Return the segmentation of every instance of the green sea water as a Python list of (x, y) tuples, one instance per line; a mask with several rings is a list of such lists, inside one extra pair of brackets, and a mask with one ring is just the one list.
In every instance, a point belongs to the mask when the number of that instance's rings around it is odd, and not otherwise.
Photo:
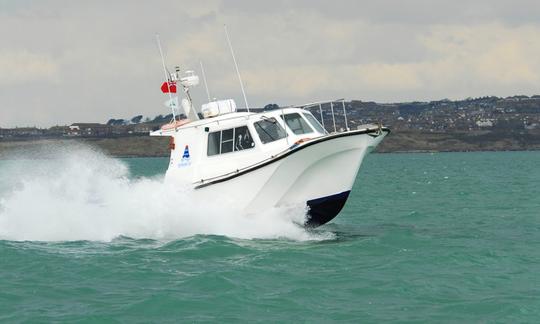
[[(0, 161), (0, 322), (335, 322), (490, 322), (513, 323), (540, 321), (540, 152), (478, 153), (404, 154), (372, 154), (366, 158), (346, 207), (333, 222), (310, 232), (285, 226), (271, 231), (251, 230), (247, 221), (217, 228), (204, 226), (214, 218), (235, 221), (234, 215), (215, 213), (198, 214), (196, 206), (183, 207), (169, 200), (174, 211), (153, 219), (152, 212), (164, 214), (149, 202), (136, 204), (150, 195), (153, 202), (160, 199), (147, 189), (158, 186), (168, 159), (127, 159), (99, 164), (100, 156), (90, 163), (76, 160), (70, 162)], [(31, 177), (16, 176), (21, 163), (37, 173)], [(183, 215), (180, 222), (165, 220), (176, 215)]]

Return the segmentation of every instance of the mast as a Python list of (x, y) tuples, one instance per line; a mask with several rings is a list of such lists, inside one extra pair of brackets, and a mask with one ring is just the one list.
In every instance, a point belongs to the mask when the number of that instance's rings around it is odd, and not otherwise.
[(249, 106), (245, 92), (241, 76), (239, 70), (238, 66), (233, 49), (231, 43), (226, 25), (224, 25), (225, 33), (226, 33), (226, 37), (235, 66), (241, 89), (245, 103), (247, 111), (250, 112)]
[[(167, 84), (169, 98), (171, 103), (173, 102), (173, 98), (171, 94), (170, 87), (170, 74), (166, 68), (164, 56), (161, 45), (160, 40), (159, 34), (156, 34), (156, 39), (161, 58), (163, 68), (165, 77), (165, 81)], [(173, 106), (171, 104), (171, 109), (173, 117), (173, 121), (176, 121), (176, 114)]]
[(210, 102), (212, 101), (211, 98), (208, 86), (206, 77), (205, 72), (202, 61), (200, 61), (200, 65), (202, 74), (205, 87), (209, 103)]

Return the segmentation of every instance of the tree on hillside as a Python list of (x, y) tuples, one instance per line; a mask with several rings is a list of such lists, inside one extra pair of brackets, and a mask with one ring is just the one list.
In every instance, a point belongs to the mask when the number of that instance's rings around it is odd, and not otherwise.
[(131, 119), (131, 123), (136, 124), (140, 123), (143, 117), (142, 115), (138, 115), (136, 116)]
[(273, 110), (281, 108), (279, 107), (280, 106), (274, 103), (270, 104), (266, 104), (268, 105), (264, 106), (263, 110)]
[(110, 119), (107, 123), (107, 125), (112, 126), (119, 126), (127, 124), (125, 123), (127, 122), (123, 119)]
[(158, 115), (155, 117), (154, 118), (152, 121), (152, 122), (157, 123), (161, 122), (163, 119), (163, 115), (159, 114), (161, 115)]

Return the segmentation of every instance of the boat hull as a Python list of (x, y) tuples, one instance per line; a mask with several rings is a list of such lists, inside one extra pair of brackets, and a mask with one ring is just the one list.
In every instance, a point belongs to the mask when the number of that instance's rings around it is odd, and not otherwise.
[(305, 203), (308, 207), (307, 216), (305, 225), (311, 227), (316, 227), (324, 224), (330, 221), (337, 216), (344, 206), (348, 198), (350, 191), (346, 191), (341, 193), (325, 197), (309, 200)]
[(314, 227), (325, 224), (337, 216), (344, 206), (355, 181), (359, 169), (365, 155), (378, 145), (389, 131), (384, 128), (377, 131), (353, 131), (327, 136), (309, 141), (281, 155), (272, 158), (265, 162), (230, 175), (198, 184), (196, 193), (202, 197), (217, 197), (249, 212), (255, 212), (274, 207), (289, 206), (306, 206), (306, 225)]

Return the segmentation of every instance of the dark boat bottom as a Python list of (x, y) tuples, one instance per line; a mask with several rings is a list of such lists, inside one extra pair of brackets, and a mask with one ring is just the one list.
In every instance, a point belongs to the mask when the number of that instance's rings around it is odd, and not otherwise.
[(333, 195), (315, 199), (307, 201), (307, 205), (309, 208), (307, 221), (306, 221), (305, 225), (309, 227), (316, 227), (324, 224), (336, 217), (343, 207), (351, 191), (346, 191), (341, 193)]

